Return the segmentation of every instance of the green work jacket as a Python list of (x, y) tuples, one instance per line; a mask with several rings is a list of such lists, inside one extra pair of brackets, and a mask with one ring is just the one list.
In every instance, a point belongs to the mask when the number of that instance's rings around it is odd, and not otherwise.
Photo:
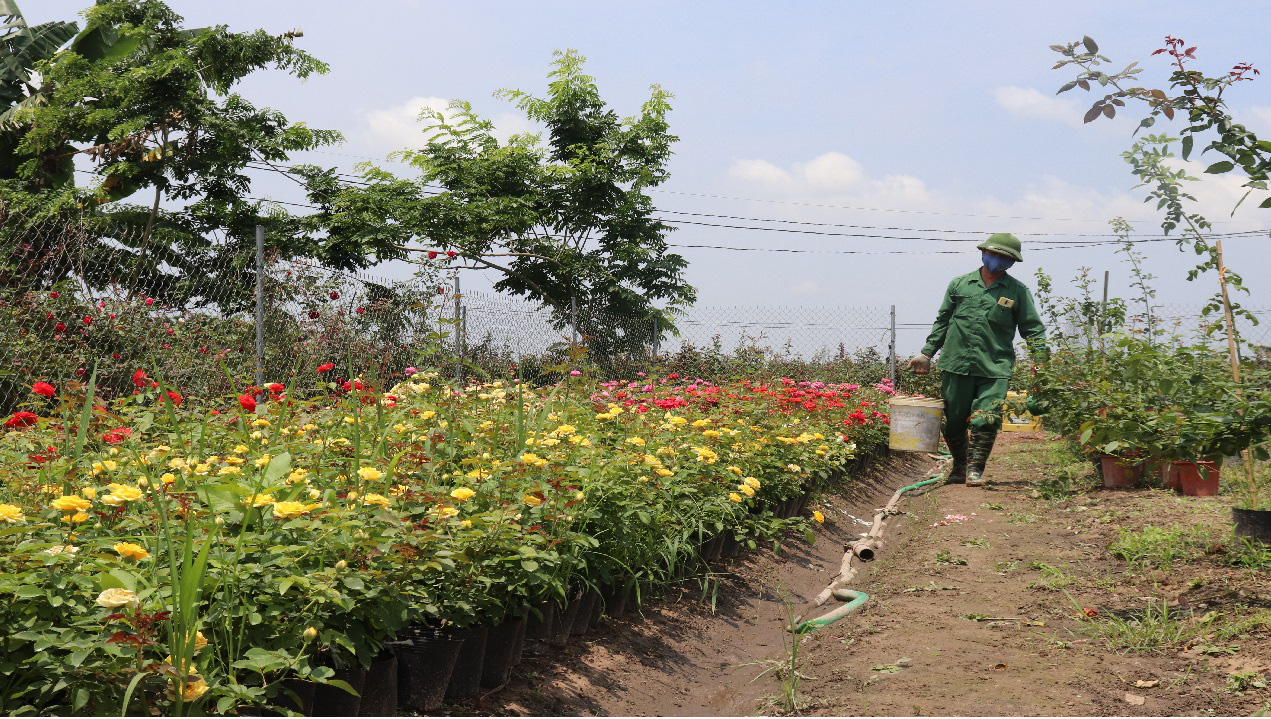
[(986, 287), (978, 268), (973, 272), (954, 278), (949, 284), (937, 316), (922, 352), (930, 358), (942, 350), (937, 366), (944, 372), (992, 378), (1009, 378), (1015, 360), (1014, 341), (1016, 328), (1028, 344), (1033, 361), (1045, 361), (1048, 357), (1044, 327), (1027, 286), (1006, 273), (990, 287)]

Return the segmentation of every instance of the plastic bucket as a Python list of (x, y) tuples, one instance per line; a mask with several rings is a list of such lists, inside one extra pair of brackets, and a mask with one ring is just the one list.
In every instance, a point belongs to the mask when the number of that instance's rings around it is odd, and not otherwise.
[(889, 448), (893, 450), (917, 452), (937, 452), (939, 442), (943, 409), (943, 400), (924, 398), (893, 398), (889, 400), (890, 418)]

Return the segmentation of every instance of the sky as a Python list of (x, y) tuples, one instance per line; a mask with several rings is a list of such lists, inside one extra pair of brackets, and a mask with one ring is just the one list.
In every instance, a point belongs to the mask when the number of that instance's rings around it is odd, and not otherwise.
[[(669, 236), (671, 244), (797, 250), (785, 252), (681, 248), (701, 305), (715, 307), (896, 306), (903, 352), (918, 348), (950, 278), (979, 267), (977, 242), (993, 232), (1013, 232), (1023, 239), (1025, 260), (1010, 272), (1035, 288), (1034, 271), (1041, 267), (1065, 289), (1082, 266), (1108, 278), (1112, 296), (1128, 294), (1129, 272), (1111, 245), (1058, 249), (1043, 242), (1107, 234), (1111, 217), (1126, 217), (1142, 237), (1159, 235), (1159, 219), (1121, 157), (1143, 110), (1083, 125), (1082, 114), (1095, 98), (1078, 90), (1055, 96), (1072, 72), (1051, 69), (1059, 57), (1048, 46), (1092, 36), (1116, 69), (1138, 60), (1143, 86), (1166, 87), (1169, 68), (1164, 56), (1149, 56), (1171, 34), (1197, 46), (1197, 68), (1216, 76), (1240, 61), (1271, 69), (1271, 53), (1253, 5), (1240, 4), (1243, 21), (1178, 0), (1036, 4), (999, 1), (867, 3), (488, 1), (369, 0), (354, 6), (329, 0), (216, 1), (169, 0), (191, 27), (224, 23), (234, 30), (304, 31), (299, 45), (331, 65), (331, 73), (302, 82), (280, 72), (260, 72), (237, 89), (253, 102), (281, 110), (292, 120), (345, 133), (344, 145), (293, 159), (352, 171), (354, 165), (421, 142), (417, 111), (464, 98), (506, 134), (534, 129), (512, 106), (491, 96), (500, 87), (543, 93), (553, 49), (574, 48), (586, 56), (604, 99), (622, 115), (635, 114), (655, 82), (674, 94), (671, 129), (678, 137), (669, 181), (651, 195), (666, 217), (735, 225), (954, 240), (942, 241), (849, 237), (683, 225)], [(1240, 177), (1199, 175), (1215, 158), (1193, 156), (1189, 169), (1203, 179), (1190, 188), (1218, 233), (1271, 228), (1271, 210), (1256, 210), (1262, 192), (1232, 211), (1243, 192)], [(1196, 309), (1218, 288), (1215, 275), (1187, 282), (1195, 256), (1158, 241), (1142, 245), (1161, 305)], [(1224, 241), (1227, 262), (1252, 287), (1244, 304), (1271, 308), (1269, 238), (1265, 233)], [(1254, 131), (1271, 139), (1270, 73), (1227, 92), (1233, 115)], [(31, 23), (76, 17), (87, 0), (26, 0), (24, 10)], [(304, 201), (299, 188), (273, 173), (261, 172), (254, 193), (280, 201)], [(464, 289), (488, 289), (497, 277), (472, 271), (463, 275)], [(703, 213), (751, 219), (743, 221), (668, 213)], [(867, 229), (795, 224), (791, 222), (862, 226)], [(384, 168), (409, 173), (408, 167), (381, 161)], [(384, 275), (402, 274), (401, 267), (382, 267)]]

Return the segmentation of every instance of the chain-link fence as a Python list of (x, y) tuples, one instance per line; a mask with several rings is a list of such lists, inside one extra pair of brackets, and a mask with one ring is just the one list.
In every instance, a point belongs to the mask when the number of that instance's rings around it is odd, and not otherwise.
[[(616, 317), (577, 301), (556, 309), (505, 295), (463, 290), (456, 261), (417, 262), (413, 276), (391, 279), (272, 257), (267, 238), (226, 239), (180, 254), (163, 225), (110, 223), (92, 218), (36, 218), (0, 206), (0, 410), (7, 411), (29, 398), (32, 381), (85, 382), (92, 376), (103, 394), (128, 394), (142, 382), (161, 381), (191, 398), (216, 398), (254, 386), (282, 381), (295, 394), (322, 383), (359, 377), (387, 386), (409, 367), (443, 367), (449, 376), (503, 376), (515, 370), (523, 377), (548, 381), (586, 359), (616, 376), (632, 374), (653, 362), (703, 376), (725, 370), (824, 375), (864, 383), (895, 375), (897, 336), (904, 356), (931, 329), (928, 321), (897, 322), (895, 307), (686, 307), (655, 316)], [(1194, 337), (1221, 316), (1202, 317), (1199, 307), (1154, 306), (1151, 316), (1126, 320)], [(1271, 309), (1251, 308), (1263, 323), (1238, 322), (1246, 347), (1271, 346)]]

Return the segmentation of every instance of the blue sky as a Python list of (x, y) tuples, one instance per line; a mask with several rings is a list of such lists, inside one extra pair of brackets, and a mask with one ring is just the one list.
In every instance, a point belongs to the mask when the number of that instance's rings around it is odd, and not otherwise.
[[(680, 137), (669, 183), (653, 197), (662, 209), (749, 217), (921, 229), (924, 236), (975, 238), (951, 232), (1106, 233), (1109, 218), (1123, 214), (1149, 235), (1157, 222), (1120, 157), (1137, 120), (1080, 122), (1089, 97), (1079, 91), (1055, 98), (1054, 92), (1070, 75), (1050, 69), (1057, 57), (1047, 45), (1093, 36), (1118, 66), (1140, 60), (1145, 86), (1164, 86), (1168, 63), (1148, 56), (1169, 33), (1198, 46), (1199, 68), (1215, 75), (1244, 60), (1271, 72), (1271, 52), (1248, 4), (1241, 20), (1185, 2), (1077, 2), (1049, 4), (995, 2), (823, 3), (697, 2), (426, 2), (422, 0), (373, 0), (359, 4), (292, 0), (199, 2), (172, 0), (191, 26), (224, 23), (235, 29), (304, 30), (301, 45), (331, 65), (331, 74), (302, 83), (278, 73), (260, 73), (239, 88), (251, 100), (283, 110), (292, 119), (345, 132), (347, 145), (301, 159), (345, 168), (419, 139), (411, 119), (423, 105), (464, 98), (508, 132), (530, 129), (492, 91), (507, 86), (541, 93), (553, 49), (572, 47), (584, 53), (606, 99), (622, 114), (634, 113), (655, 81), (674, 94), (671, 128)], [(963, 250), (964, 255), (771, 253), (684, 249), (702, 305), (897, 305), (902, 322), (929, 322), (949, 278), (979, 265), (974, 244), (804, 236), (687, 226), (670, 236), (675, 243), (819, 250)], [(1032, 272), (1039, 264), (1058, 279), (1070, 278), (1081, 265), (1112, 270), (1112, 294), (1126, 290), (1127, 274), (1110, 247), (1041, 251), (1025, 236), (1026, 263), (1011, 271), (1033, 286)], [(1271, 212), (1248, 202), (1228, 218), (1240, 192), (1236, 178), (1207, 178), (1194, 190), (1221, 231), (1271, 228)], [(1185, 282), (1192, 259), (1164, 242), (1146, 245), (1162, 302), (1199, 306), (1216, 285)], [(1250, 303), (1271, 306), (1265, 236), (1227, 241), (1228, 263), (1255, 289)], [(1271, 73), (1228, 93), (1239, 119), (1271, 138)], [(74, 17), (86, 0), (27, 0), (24, 8), (31, 22)], [(297, 200), (296, 187), (268, 174), (260, 178), (258, 195)], [(469, 287), (487, 287), (494, 277), (464, 277)]]

